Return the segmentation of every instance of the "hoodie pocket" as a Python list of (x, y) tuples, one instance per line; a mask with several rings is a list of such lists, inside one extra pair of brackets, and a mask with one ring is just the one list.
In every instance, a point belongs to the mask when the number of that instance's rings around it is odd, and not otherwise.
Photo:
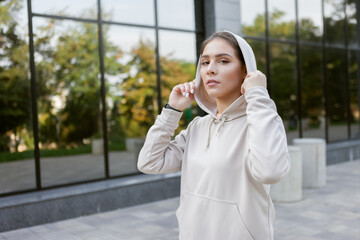
[(245, 225), (236, 202), (230, 201), (225, 201), (204, 196), (193, 193), (187, 192), (184, 197), (182, 202), (176, 214), (179, 222), (180, 239), (189, 240), (201, 239), (214, 240), (224, 239), (225, 240), (254, 240)]

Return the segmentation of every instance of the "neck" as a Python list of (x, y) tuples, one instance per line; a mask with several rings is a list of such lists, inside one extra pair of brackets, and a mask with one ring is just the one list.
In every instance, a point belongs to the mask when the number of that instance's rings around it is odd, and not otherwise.
[(241, 96), (241, 93), (240, 95), (230, 99), (228, 98), (224, 99), (220, 98), (216, 98), (217, 109), (217, 113), (216, 116), (219, 117), (220, 117), (220, 116), (233, 102)]

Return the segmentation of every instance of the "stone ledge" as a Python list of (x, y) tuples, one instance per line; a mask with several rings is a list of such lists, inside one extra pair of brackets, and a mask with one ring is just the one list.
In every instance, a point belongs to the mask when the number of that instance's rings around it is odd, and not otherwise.
[(145, 203), (179, 196), (180, 190), (180, 172), (175, 173), (158, 175), (140, 175), (91, 183), (30, 193), (0, 198), (0, 232), (41, 224), (103, 212), (125, 207), (128, 207)]
[(327, 161), (327, 165), (330, 165), (342, 162), (351, 161), (360, 158), (360, 140), (351, 140), (342, 142), (334, 143), (328, 143), (326, 147)]

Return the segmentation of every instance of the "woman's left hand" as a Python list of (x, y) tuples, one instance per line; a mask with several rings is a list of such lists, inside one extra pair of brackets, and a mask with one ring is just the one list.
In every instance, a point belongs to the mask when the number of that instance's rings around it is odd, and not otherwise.
[(245, 93), (248, 89), (252, 87), (261, 86), (265, 88), (267, 87), (266, 77), (261, 71), (257, 70), (258, 71), (248, 73), (241, 87), (241, 94), (245, 94)]

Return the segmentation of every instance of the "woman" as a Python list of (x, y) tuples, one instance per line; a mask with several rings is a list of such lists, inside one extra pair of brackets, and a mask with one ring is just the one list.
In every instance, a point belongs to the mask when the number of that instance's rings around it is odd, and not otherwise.
[[(276, 106), (269, 96), (266, 87), (266, 77), (256, 67), (255, 57), (251, 48), (244, 39), (228, 31), (222, 31), (215, 34), (203, 42), (195, 82), (176, 85), (170, 94), (169, 101), (149, 131), (138, 159), (138, 167), (141, 172), (152, 174), (168, 173), (181, 170), (181, 182), (180, 205), (176, 213), (179, 224), (180, 240), (238, 240), (262, 240), (273, 239), (274, 208), (269, 195), (270, 185), (280, 180), (289, 170), (289, 163), (286, 137), (282, 121), (276, 111)], [(171, 137), (176, 129), (183, 110), (192, 103), (195, 98), (197, 103), (208, 115), (196, 118), (171, 142)]]

